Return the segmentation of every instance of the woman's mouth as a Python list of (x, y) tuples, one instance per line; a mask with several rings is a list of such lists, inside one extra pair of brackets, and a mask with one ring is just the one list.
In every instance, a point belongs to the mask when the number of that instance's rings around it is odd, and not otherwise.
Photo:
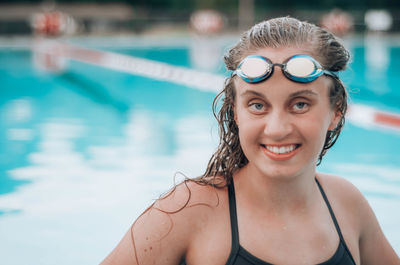
[(266, 145), (265, 148), (274, 153), (279, 154), (288, 153), (292, 151), (296, 148), (296, 145), (290, 145), (278, 147), (279, 146), (272, 146)]
[(301, 145), (299, 144), (278, 145), (263, 145), (262, 143), (261, 147), (262, 146), (264, 151), (268, 157), (274, 160), (285, 160), (289, 159), (295, 155)]

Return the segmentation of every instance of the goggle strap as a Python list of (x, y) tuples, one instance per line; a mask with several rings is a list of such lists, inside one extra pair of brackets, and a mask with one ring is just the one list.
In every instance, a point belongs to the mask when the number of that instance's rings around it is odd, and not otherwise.
[(338, 79), (339, 78), (338, 73), (339, 72), (328, 71), (330, 70), (324, 70), (324, 74), (329, 75), (333, 77)]

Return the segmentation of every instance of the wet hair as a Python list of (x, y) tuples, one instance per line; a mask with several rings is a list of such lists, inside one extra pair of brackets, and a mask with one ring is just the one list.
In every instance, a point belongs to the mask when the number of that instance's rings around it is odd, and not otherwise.
[[(267, 47), (275, 48), (284, 47), (292, 47), (299, 48), (307, 52), (319, 61), (324, 69), (332, 71), (341, 71), (345, 69), (350, 57), (349, 53), (341, 43), (338, 38), (328, 31), (313, 24), (305, 22), (289, 17), (280, 17), (261, 22), (255, 25), (243, 34), (238, 42), (228, 51), (224, 57), (225, 65), (228, 70), (235, 70), (242, 59), (260, 49)], [(225, 81), (223, 89), (215, 98), (213, 104), (213, 113), (218, 122), (220, 142), (217, 149), (209, 161), (206, 171), (199, 179), (206, 183), (215, 176), (223, 177), (228, 184), (234, 172), (247, 164), (248, 160), (242, 150), (239, 139), (238, 128), (234, 119), (234, 105), (236, 94), (234, 82), (234, 77), (230, 76)], [(341, 131), (345, 121), (345, 115), (347, 108), (347, 93), (343, 84), (339, 78), (333, 78), (329, 90), (329, 99), (331, 108), (340, 113), (341, 117), (340, 121), (335, 129), (327, 132), (325, 142), (318, 159), (317, 166), (321, 163), (322, 158), (328, 150), (336, 141)]]

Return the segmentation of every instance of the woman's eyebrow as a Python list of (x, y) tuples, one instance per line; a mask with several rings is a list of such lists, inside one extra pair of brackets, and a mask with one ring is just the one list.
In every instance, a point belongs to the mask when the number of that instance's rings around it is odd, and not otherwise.
[(262, 93), (252, 90), (247, 90), (243, 92), (239, 95), (244, 96), (252, 95), (255, 96), (265, 98), (265, 97)]
[(303, 90), (295, 92), (289, 95), (290, 99), (291, 98), (299, 96), (308, 96), (317, 97), (318, 95), (319, 94), (312, 90), (310, 90), (306, 89), (308, 90)]
[[(315, 91), (307, 89), (298, 91), (295, 92), (290, 94), (289, 97), (291, 98), (299, 96), (311, 96), (315, 97), (318, 96), (318, 92), (317, 94)], [(253, 95), (255, 96), (265, 98), (265, 95), (257, 91), (251, 90), (246, 90), (239, 95), (244, 96)]]

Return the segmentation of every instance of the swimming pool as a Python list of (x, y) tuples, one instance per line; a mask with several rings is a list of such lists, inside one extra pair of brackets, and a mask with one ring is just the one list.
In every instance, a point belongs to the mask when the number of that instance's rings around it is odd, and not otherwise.
[[(2, 264), (98, 264), (117, 243), (139, 213), (172, 184), (177, 170), (190, 177), (202, 174), (207, 162), (217, 143), (217, 128), (211, 113), (211, 104), (216, 92), (189, 87), (184, 85), (126, 73), (75, 61), (52, 61), (50, 57), (40, 58), (29, 49), (34, 40), (0, 40), (0, 255)], [(400, 129), (371, 123), (355, 115), (350, 117), (339, 140), (320, 166), (320, 170), (344, 176), (354, 183), (365, 195), (374, 209), (386, 235), (398, 254), (400, 253), (400, 231), (397, 227), (400, 222), (400, 160)], [(350, 69), (342, 76), (349, 88), (352, 105), (400, 115), (400, 48), (398, 39), (367, 35), (365, 38), (348, 40), (347, 44), (354, 55)], [(110, 39), (83, 38), (70, 40), (74, 44), (157, 61), (201, 71), (208, 71), (222, 75), (226, 74), (220, 60), (221, 54), (232, 42), (232, 37), (215, 40), (185, 38), (172, 40), (164, 39), (127, 37)]]

